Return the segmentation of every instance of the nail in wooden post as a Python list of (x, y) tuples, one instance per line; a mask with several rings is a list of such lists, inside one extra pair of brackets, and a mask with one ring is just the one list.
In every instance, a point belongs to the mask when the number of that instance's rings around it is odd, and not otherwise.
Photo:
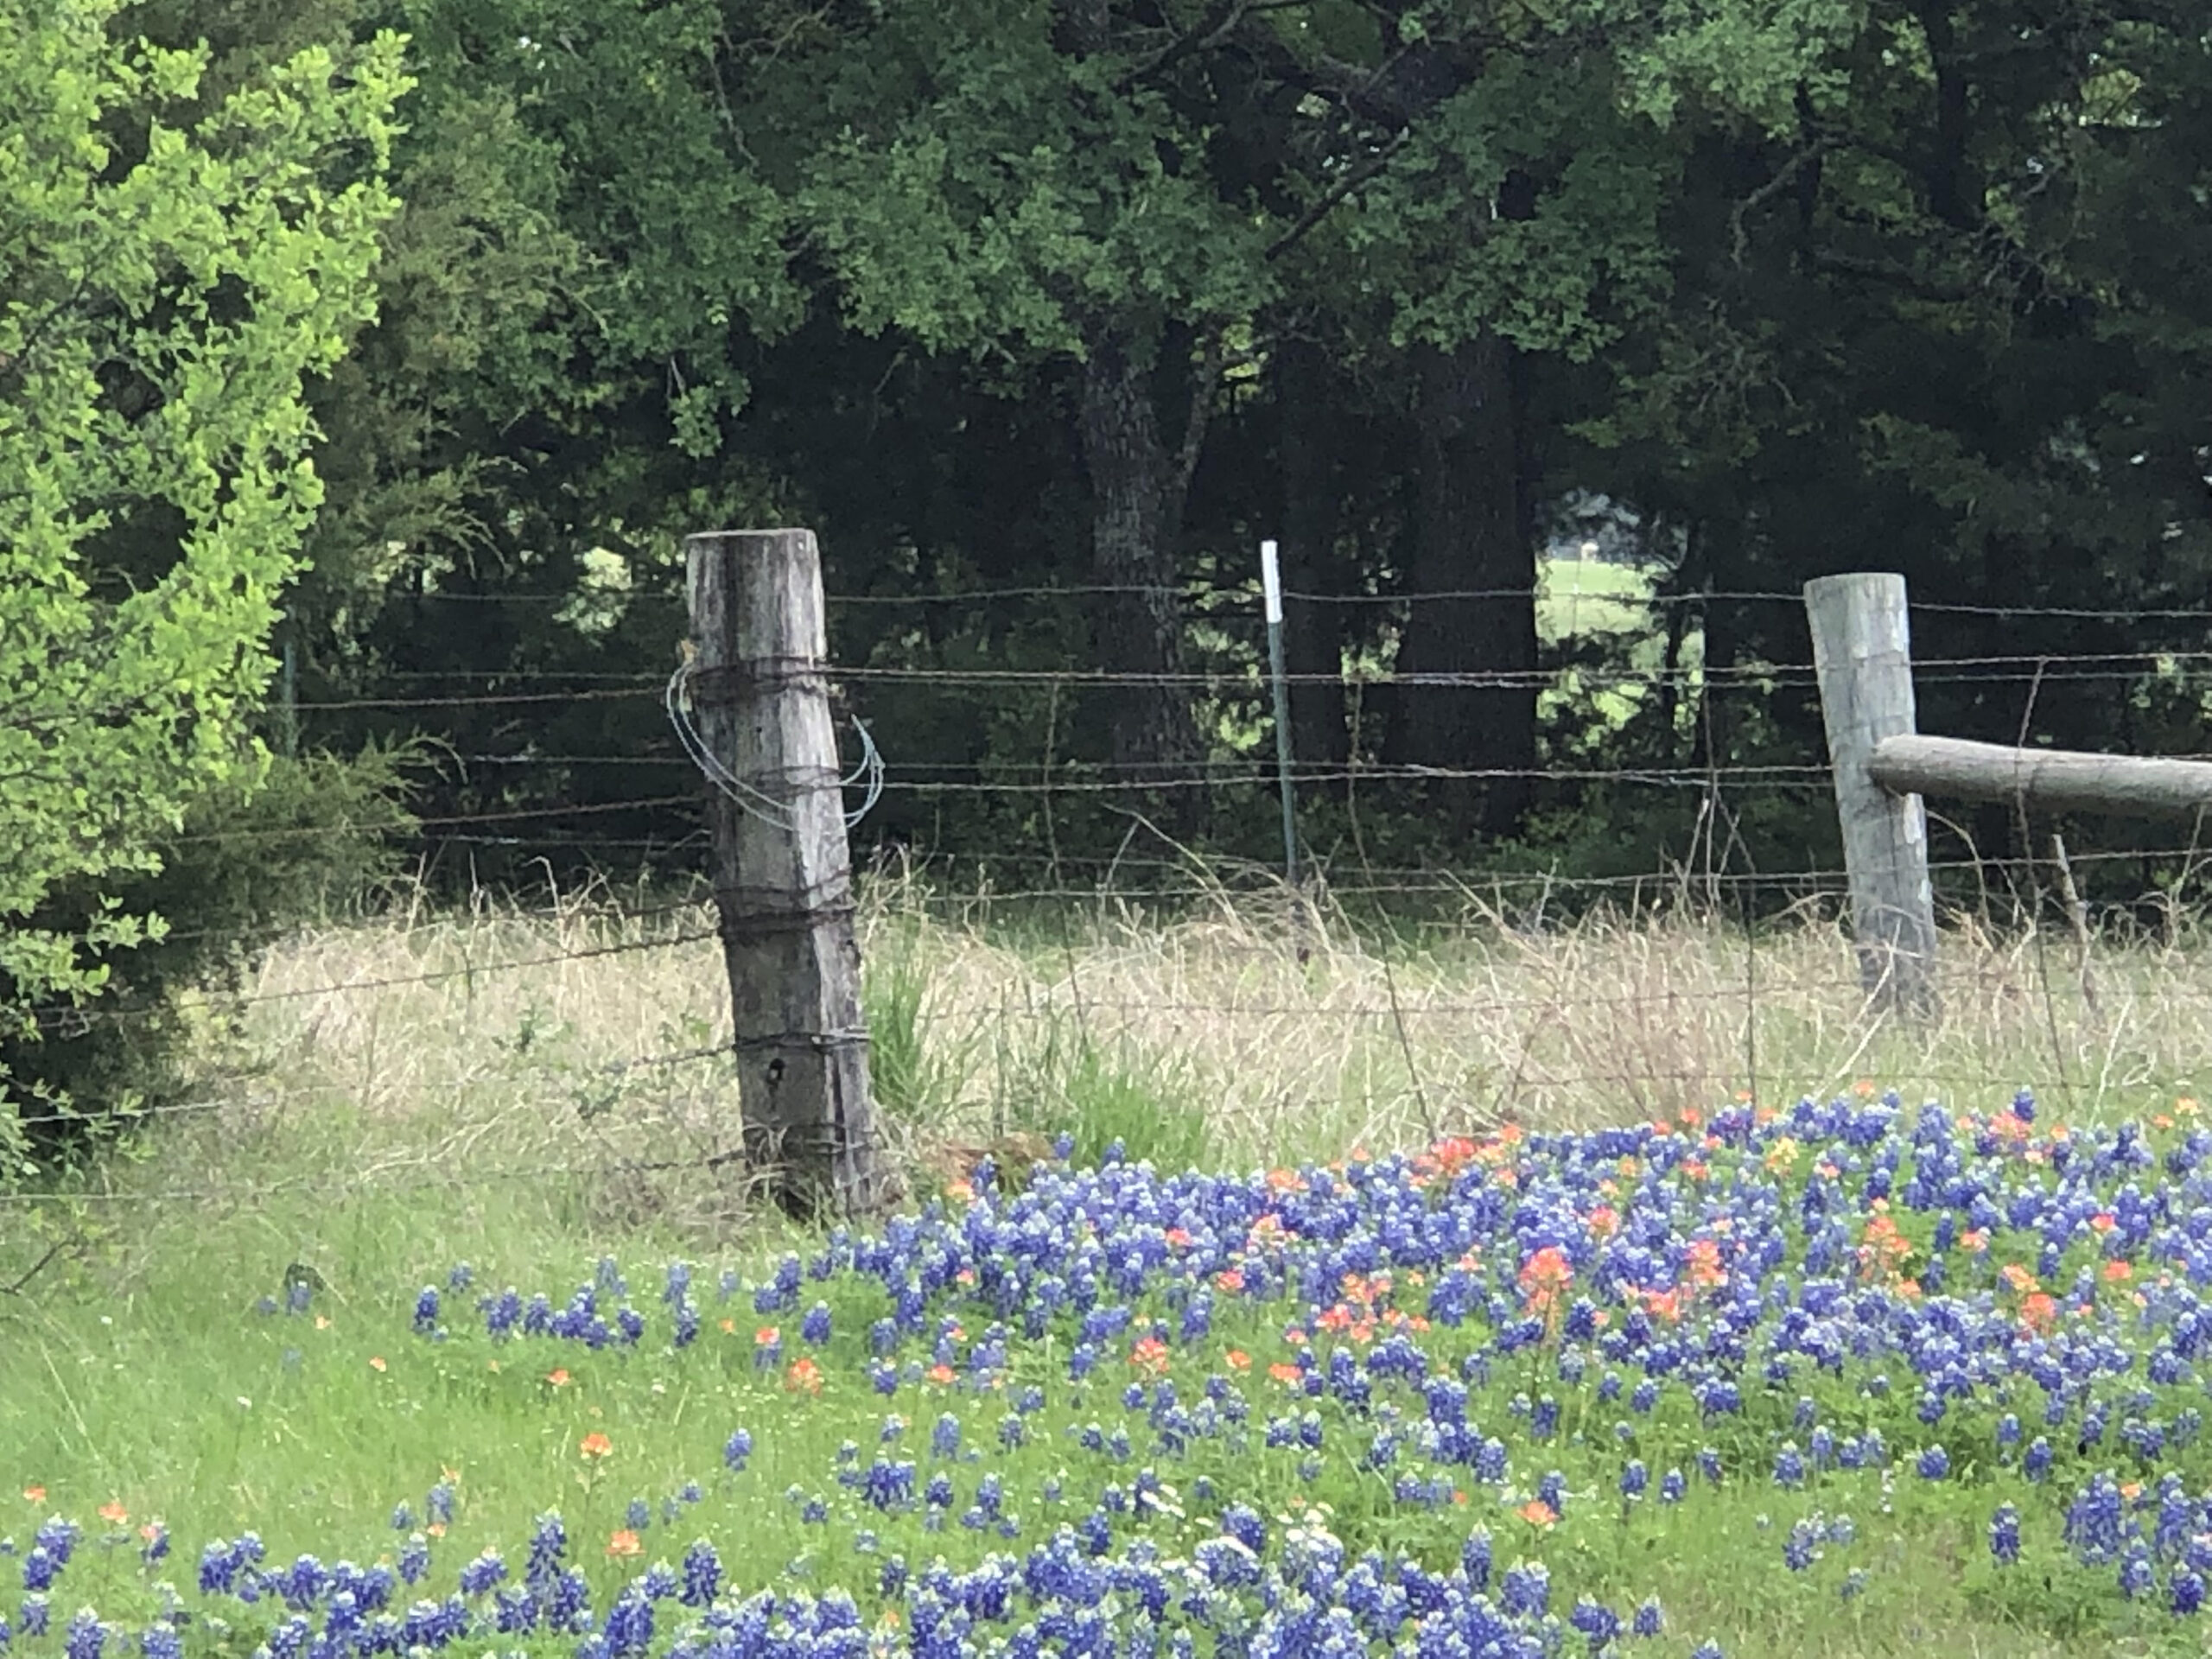
[(1930, 1017), (1937, 1008), (1934, 974), (1936, 943), (1923, 800), (1917, 794), (1893, 794), (1875, 781), (1868, 768), (1874, 749), (1885, 740), (1913, 733), (1916, 721), (1904, 580), (1893, 573), (1860, 573), (1817, 579), (1804, 588), (1842, 832), (1856, 944), (1864, 988), (1874, 1001), (1913, 1017)]
[(777, 1203), (795, 1216), (867, 1215), (884, 1196), (882, 1154), (876, 1141), (861, 1007), (849, 849), (826, 673), (826, 633), (819, 554), (810, 530), (709, 532), (687, 537), (690, 615), (696, 656), (689, 689), (704, 749), (729, 773), (709, 795), (715, 893), (732, 999), (745, 1142), (752, 1162), (770, 1171)]

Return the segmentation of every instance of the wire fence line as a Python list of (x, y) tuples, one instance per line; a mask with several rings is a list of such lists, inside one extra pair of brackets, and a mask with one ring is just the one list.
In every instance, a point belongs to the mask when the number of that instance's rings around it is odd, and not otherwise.
[[(997, 1125), (1027, 1090), (1076, 1111), (1083, 1065), (1194, 1076), (1224, 1122), (1363, 1130), (1646, 1109), (1908, 1075), (1914, 1087), (2007, 1092), (2044, 1071), (2080, 1100), (2141, 1099), (2212, 1074), (2212, 958), (2182, 922), (2178, 899), (2212, 861), (2196, 833), (2070, 851), (2068, 871), (2140, 868), (2139, 894), (2067, 915), (2051, 860), (1967, 855), (1930, 860), (1937, 878), (2000, 893), (1959, 913), (1961, 944), (1938, 966), (1952, 1029), (1923, 1043), (1860, 996), (1842, 925), (1847, 873), (1808, 857), (1797, 868), (1755, 868), (1740, 829), (1750, 801), (1826, 796), (1833, 784), (1824, 760), (1641, 766), (1433, 766), (1368, 761), (1294, 766), (1293, 788), (1332, 794), (1370, 786), (1503, 780), (1678, 792), (1700, 802), (1700, 836), (1675, 867), (1633, 874), (1464, 868), (1325, 853), (1297, 889), (1262, 861), (1161, 852), (1143, 838), (1116, 851), (1026, 848), (1024, 879), (991, 880), (1007, 849), (938, 844), (860, 857), (872, 965), (921, 976), (905, 1011), (879, 1032), (938, 1080), (947, 1135)], [(395, 1152), (395, 1179), (429, 1185), (683, 1173), (744, 1178), (728, 1039), (638, 1041), (672, 1007), (695, 1027), (727, 1028), (702, 823), (709, 789), (696, 753), (461, 750), (449, 762), (498, 771), (502, 791), (562, 793), (575, 768), (671, 769), (671, 787), (423, 814), (399, 831), (427, 851), (448, 845), (577, 855), (610, 875), (652, 861), (653, 880), (593, 883), (588, 899), (367, 926), (377, 969), (317, 974), (313, 950), (289, 980), (265, 979), (210, 1003), (283, 1032), (359, 1025), (359, 1005), (454, 1022), (454, 991), (522, 982), (591, 1038), (542, 1060), (507, 1055), (469, 1087), (620, 1099), (589, 1113), (645, 1113), (614, 1149), (573, 1145), (418, 1170)], [(1021, 764), (886, 754), (876, 777), (885, 798), (997, 797), (1020, 811), (1071, 797), (1117, 803), (1181, 791), (1274, 792), (1279, 773), (1254, 758), (1218, 754), (1177, 769), (1063, 759)], [(669, 677), (531, 671), (410, 675), (502, 688), (442, 695), (301, 700), (302, 709), (467, 710), (669, 697)], [(828, 677), (896, 696), (993, 696), (1011, 688), (1171, 685), (1260, 691), (1251, 670), (1171, 675), (834, 664)], [(2133, 679), (2212, 660), (2195, 651), (1939, 657), (1915, 664), (1916, 679), (2005, 684)], [(316, 1113), (349, 1084), (238, 1075), (143, 1105), (124, 1121), (183, 1125)], [(1756, 664), (1630, 672), (1571, 669), (1573, 688), (1811, 688), (1811, 663)], [(328, 1186), (320, 1177), (258, 1190), (252, 1182), (16, 1192), (4, 1201), (212, 1202)], [(1489, 674), (1298, 676), (1299, 683), (1482, 688), (1561, 684), (1560, 669)], [(715, 1101), (670, 1145), (641, 1095), (695, 1065), (684, 1086)], [(41, 1014), (49, 1032), (160, 1019), (173, 1004), (121, 998)], [(179, 838), (264, 844), (378, 826), (261, 825)], [(1918, 606), (1988, 616), (2212, 620), (2212, 611), (2106, 613)], [(1006, 588), (983, 597), (1081, 599), (1128, 590)], [(1788, 601), (1797, 594), (1666, 595), (1662, 603)], [(82, 1115), (34, 1107), (19, 1124), (58, 1132)], [(668, 825), (665, 836), (595, 831), (614, 817)], [(750, 779), (772, 797), (820, 779)], [(907, 603), (898, 596), (844, 595), (835, 603)], [(2166, 903), (2166, 926), (2129, 913)], [(979, 595), (912, 595), (921, 605)]]
[[(1154, 672), (1089, 668), (944, 668), (922, 665), (840, 664), (829, 672), (837, 681), (938, 687), (985, 693), (1010, 687), (1230, 690), (1249, 694), (1264, 689), (1257, 665)], [(2161, 665), (2212, 664), (2212, 651), (2146, 651), (2073, 657), (2021, 653), (1923, 658), (1916, 663), (1916, 679), (1926, 683), (2122, 683), (2139, 680)], [(391, 711), (474, 709), (566, 702), (658, 700), (665, 681), (657, 675), (614, 687), (587, 686), (582, 690), (483, 692), (461, 695), (300, 698), (292, 705), (302, 712)], [(1583, 690), (1675, 689), (1732, 685), (1760, 690), (1816, 688), (1816, 669), (1811, 662), (1751, 663), (1629, 670), (1572, 668), (1575, 686)], [(1562, 670), (1547, 667), (1483, 671), (1406, 671), (1371, 667), (1285, 673), (1286, 684), (1382, 690), (1545, 690), (1560, 683)], [(484, 677), (530, 682), (577, 677), (559, 671)]]
[[(831, 607), (906, 608), (994, 602), (1081, 601), (1112, 597), (1184, 600), (1212, 607), (1243, 606), (1256, 613), (1262, 599), (1257, 577), (1244, 584), (1022, 584), (901, 593), (834, 592), (824, 596)], [(1289, 602), (1349, 607), (1580, 598), (1634, 607), (1696, 607), (1715, 604), (1768, 604), (1802, 609), (1802, 591), (1701, 588), (1611, 594), (1558, 594), (1541, 585), (1344, 593), (1286, 588), (1281, 596)], [(2094, 620), (2115, 623), (2212, 621), (2212, 605), (2120, 607), (1994, 604), (1915, 599), (1910, 608), (1928, 613), (2007, 620)], [(478, 592), (435, 590), (396, 596), (393, 603), (435, 602), (572, 606), (579, 597), (573, 592)], [(682, 604), (684, 596), (677, 591), (646, 588), (594, 594), (607, 602)]]

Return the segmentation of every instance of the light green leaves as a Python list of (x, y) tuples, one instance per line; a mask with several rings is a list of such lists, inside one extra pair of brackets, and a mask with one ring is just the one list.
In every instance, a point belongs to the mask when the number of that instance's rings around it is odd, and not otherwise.
[(333, 365), (372, 308), (378, 230), (396, 206), (385, 181), (395, 105), (409, 86), (396, 35), (339, 52), (311, 48), (194, 118), (175, 107), (196, 96), (206, 55), (114, 43), (108, 0), (0, 0), (0, 1011), (99, 985), (83, 948), (124, 938), (141, 918), (113, 916), (99, 942), (38, 926), (39, 905), (54, 885), (149, 868), (149, 844), (207, 789), (254, 773), (260, 759), (245, 723), (263, 690), (274, 601), (319, 500), (302, 378)]

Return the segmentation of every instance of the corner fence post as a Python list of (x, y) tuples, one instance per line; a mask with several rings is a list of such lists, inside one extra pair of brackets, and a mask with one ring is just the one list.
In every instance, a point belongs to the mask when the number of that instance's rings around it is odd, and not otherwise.
[(1901, 575), (1862, 572), (1816, 579), (1804, 588), (1845, 852), (1854, 936), (1863, 987), (1875, 1003), (1916, 1019), (1932, 1018), (1938, 1009), (1935, 973), (1936, 944), (1923, 802), (1918, 794), (1890, 792), (1869, 771), (1874, 751), (1886, 739), (1913, 734), (1916, 722), (1905, 583)]
[(701, 533), (686, 538), (694, 660), (686, 688), (714, 786), (709, 797), (715, 895), (732, 1002), (745, 1144), (749, 1161), (767, 1172), (778, 1205), (797, 1217), (866, 1216), (887, 1196), (869, 1082), (849, 855), (827, 677), (825, 608), (817, 538), (805, 528)]

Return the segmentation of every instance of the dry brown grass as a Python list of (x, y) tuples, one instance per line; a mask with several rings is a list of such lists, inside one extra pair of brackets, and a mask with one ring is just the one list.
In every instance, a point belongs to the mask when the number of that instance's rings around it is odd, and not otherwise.
[[(997, 939), (987, 918), (947, 922), (911, 904), (880, 906), (870, 925), (874, 950), (903, 951), (928, 969), (925, 1027), (934, 1040), (968, 1054), (1022, 1043), (1024, 1028), (1052, 1021), (1110, 1046), (1186, 1058), (1204, 1077), (1203, 1096), (1224, 1150), (1266, 1159), (1351, 1145), (1395, 1146), (1510, 1117), (1538, 1127), (1589, 1128), (1751, 1096), (1765, 1102), (1879, 1084), (1907, 1096), (1994, 1106), (2024, 1085), (2082, 1122), (2158, 1105), (2212, 1070), (2212, 950), (2112, 943), (2093, 951), (2088, 997), (2073, 944), (1959, 924), (1945, 932), (1941, 959), (1942, 1015), (1930, 1026), (1910, 1027), (1867, 1006), (1846, 930), (1834, 919), (1808, 914), (1762, 927), (1758, 934), (1679, 908), (1631, 917), (1611, 912), (1533, 930), (1510, 927), (1471, 893), (1450, 925), (1426, 928), (1421, 943), (1378, 941), (1325, 906), (1302, 927), (1287, 925), (1281, 907), (1223, 895), (1209, 912), (1168, 925), (1104, 905), (1071, 922), (1059, 948)], [(983, 1077), (965, 1103), (992, 1105)]]
[[(1532, 1127), (1589, 1127), (1754, 1096), (1764, 1103), (1878, 1084), (1917, 1098), (1993, 1107), (2024, 1084), (2075, 1122), (2155, 1109), (2212, 1071), (2212, 951), (2195, 944), (2103, 943), (2091, 953), (2088, 996), (2073, 943), (1955, 925), (1942, 940), (1942, 1016), (1927, 1029), (1908, 1029), (1865, 1006), (1844, 931), (1818, 915), (1768, 925), (1758, 937), (1683, 909), (1515, 928), (1476, 897), (1414, 940), (1358, 927), (1328, 905), (1296, 915), (1285, 896), (1228, 893), (1168, 922), (1109, 900), (1040, 918), (943, 902), (908, 881), (874, 885), (862, 912), (863, 945), (875, 981), (912, 987), (911, 1044), (923, 1063), (897, 1126), (918, 1162), (922, 1142), (1052, 1126), (1078, 1109), (1103, 1055), (1121, 1084), (1204, 1116), (1211, 1149), (1230, 1165), (1399, 1146), (1511, 1117)], [(710, 1058), (638, 1065), (638, 1060), (711, 1048), (728, 1036), (720, 950), (710, 932), (703, 907), (625, 919), (589, 892), (536, 913), (485, 900), (460, 915), (401, 910), (384, 922), (301, 933), (258, 964), (243, 1036), (209, 1045), (207, 1092), (232, 1103), (214, 1116), (181, 1119), (181, 1145), (229, 1161), (245, 1147), (361, 1178), (464, 1169), (522, 1181), (537, 1171), (594, 1171), (591, 1201), (607, 1219), (675, 1216), (709, 1224), (743, 1205), (734, 1090), (727, 1067)], [(305, 1114), (316, 1132), (287, 1135)]]

